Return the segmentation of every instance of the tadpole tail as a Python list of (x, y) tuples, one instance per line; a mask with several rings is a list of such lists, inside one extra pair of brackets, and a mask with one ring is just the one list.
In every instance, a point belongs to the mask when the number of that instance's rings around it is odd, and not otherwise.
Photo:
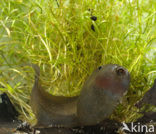
[(35, 83), (37, 84), (39, 80), (40, 73), (40, 69), (38, 65), (36, 64), (31, 64), (31, 65), (35, 72)]

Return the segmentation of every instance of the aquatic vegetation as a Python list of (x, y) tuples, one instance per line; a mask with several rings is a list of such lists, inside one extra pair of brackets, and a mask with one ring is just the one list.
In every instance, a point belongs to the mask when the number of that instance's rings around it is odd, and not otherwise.
[(118, 108), (113, 117), (119, 120), (132, 121), (137, 117), (136, 110), (133, 105), (150, 87), (156, 77), (156, 55), (155, 51), (156, 33), (155, 29), (156, 27), (156, 4), (155, 0), (144, 1), (140, 0), (135, 1), (129, 0), (107, 0), (109, 1), (95, 0), (68, 0), (64, 1), (58, 0), (1, 0), (0, 5), (0, 64), (0, 90), (8, 92), (14, 103), (22, 114), (21, 118), (29, 120), (33, 117), (29, 104), (30, 98), (30, 93), (34, 79), (33, 77), (34, 71), (28, 66), (25, 65), (29, 63), (34, 63), (40, 65), (41, 69), (41, 76), (42, 84), (51, 94), (71, 96), (79, 94), (81, 88), (85, 80), (93, 70), (100, 65), (110, 63), (119, 64), (128, 69), (131, 74), (131, 86), (124, 104)]

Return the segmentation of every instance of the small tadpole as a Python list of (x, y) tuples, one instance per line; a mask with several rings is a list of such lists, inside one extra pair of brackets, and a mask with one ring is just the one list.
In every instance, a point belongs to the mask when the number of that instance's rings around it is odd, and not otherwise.
[[(92, 15), (91, 15), (90, 19), (94, 21), (98, 20), (97, 19), (97, 17)], [(95, 28), (93, 24), (92, 23), (91, 28), (95, 33)]]
[(94, 21), (98, 20), (97, 19), (97, 17), (95, 16), (91, 16), (90, 19)]
[(130, 97), (128, 97), (126, 98), (128, 103), (130, 102)]
[(99, 66), (98, 69), (101, 70), (102, 68), (102, 66)]
[(92, 23), (91, 28), (95, 33), (95, 28), (93, 24)]

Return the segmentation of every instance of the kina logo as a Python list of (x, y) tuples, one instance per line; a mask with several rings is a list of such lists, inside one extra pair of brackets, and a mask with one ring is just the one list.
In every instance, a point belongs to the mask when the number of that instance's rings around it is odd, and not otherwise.
[(122, 130), (125, 131), (138, 133), (136, 132), (140, 133), (141, 132), (155, 132), (155, 131), (154, 128), (155, 130), (154, 125), (148, 125), (140, 124), (139, 122), (134, 124), (133, 122), (132, 122), (127, 125), (127, 124), (123, 122), (122, 125), (123, 125)]

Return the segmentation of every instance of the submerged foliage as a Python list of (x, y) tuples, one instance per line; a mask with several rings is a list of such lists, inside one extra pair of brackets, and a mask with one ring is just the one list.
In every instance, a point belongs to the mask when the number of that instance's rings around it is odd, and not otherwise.
[[(30, 98), (30, 94), (33, 84), (33, 70), (26, 64), (31, 63), (40, 64), (42, 84), (45, 88), (53, 94), (71, 96), (79, 94), (81, 88), (88, 75), (96, 68), (100, 65), (110, 63), (119, 64), (127, 68), (131, 74), (131, 87), (127, 96), (130, 99), (117, 109), (115, 116), (116, 119), (129, 121), (136, 119), (136, 110), (133, 105), (150, 87), (156, 77), (156, 49), (154, 45), (156, 37), (156, 4), (155, 0), (109, 0), (105, 1), (99, 0), (68, 0), (64, 1), (58, 0), (1, 0), (0, 5), (0, 75), (0, 90), (2, 91), (8, 92), (12, 100), (17, 106), (18, 110), (22, 113), (24, 119), (31, 120), (32, 114), (29, 104)], [(97, 17), (97, 20), (91, 18), (92, 16)]]

